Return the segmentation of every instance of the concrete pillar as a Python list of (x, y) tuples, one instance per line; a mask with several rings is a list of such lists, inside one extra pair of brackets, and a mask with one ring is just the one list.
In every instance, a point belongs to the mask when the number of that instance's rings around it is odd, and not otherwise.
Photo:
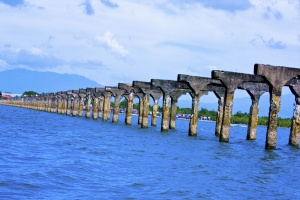
[(61, 114), (64, 114), (65, 116), (66, 112), (67, 106), (66, 96), (65, 95), (62, 99), (62, 110)]
[(201, 91), (203, 92), (198, 92), (197, 95), (192, 95), (192, 116), (190, 120), (189, 127), (189, 131), (188, 135), (191, 136), (195, 136), (197, 135), (198, 119), (198, 110), (200, 101), (200, 97), (208, 93), (206, 92), (208, 91)]
[(122, 96), (118, 95), (114, 97), (114, 104), (113, 117), (112, 121), (113, 123), (117, 123), (118, 122), (118, 118), (120, 110), (119, 105), (120, 107), (120, 101)]
[(93, 103), (92, 116), (94, 120), (97, 120), (98, 118), (98, 103), (99, 99), (96, 97), (93, 98)]
[(78, 116), (81, 117), (83, 116), (84, 104), (84, 100), (85, 98), (84, 97), (79, 95), (79, 110), (78, 108), (79, 112), (78, 110)]
[(91, 106), (90, 108), (91, 102), (91, 96), (89, 95), (87, 95), (87, 100), (86, 109), (85, 116), (86, 118), (90, 118), (91, 117), (90, 110)]
[(144, 128), (148, 128), (148, 120), (149, 104), (149, 94), (145, 94), (143, 98), (143, 106), (142, 111), (143, 109), (142, 116), (142, 122), (141, 127)]
[(79, 106), (78, 103), (79, 105), (79, 100), (77, 96), (75, 96), (73, 100), (72, 112), (72, 116), (78, 116), (78, 110)]
[(125, 124), (127, 125), (131, 125), (132, 123), (132, 113), (133, 105), (134, 93), (132, 92), (130, 93), (127, 95), (126, 94), (127, 100), (127, 107), (126, 111)]
[(62, 102), (61, 97), (58, 97), (57, 100), (58, 104), (57, 109), (57, 113), (60, 114), (62, 113)]
[(216, 91), (214, 92), (215, 94), (218, 98), (218, 108), (216, 120), (215, 135), (218, 137), (220, 137), (221, 130), (223, 117), (224, 111), (223, 113), (224, 107), (224, 97), (225, 93), (223, 92), (218, 92)]
[(257, 75), (263, 76), (267, 81), (270, 87), (270, 99), (269, 118), (266, 138), (266, 142), (265, 149), (275, 149), (277, 140), (277, 128), (278, 112), (280, 111), (281, 97), (282, 87), (294, 78), (300, 75), (300, 69), (295, 68), (291, 68), (279, 66), (263, 65), (259, 64), (255, 64), (254, 69), (254, 73)]
[(152, 108), (152, 115), (151, 122), (151, 126), (156, 126), (157, 122), (157, 118), (158, 104), (158, 99), (156, 98), (155, 97), (154, 102)]
[(261, 95), (266, 92), (269, 91), (269, 87), (267, 83), (256, 83), (246, 82), (248, 83), (244, 83), (238, 86), (239, 89), (245, 89), (250, 96), (252, 101), (252, 106), (251, 104), (250, 111), (248, 125), (247, 136), (247, 140), (255, 140), (256, 138), (256, 132), (258, 121), (259, 108), (258, 103)]
[(137, 96), (139, 100), (139, 104), (138, 117), (138, 124), (142, 124), (143, 113), (144, 103), (144, 94), (140, 93), (141, 94), (136, 94), (136, 96)]
[(299, 146), (300, 133), (300, 80), (298, 79), (293, 79), (289, 85), (289, 87), (291, 91), (295, 96), (295, 105), (293, 114), (291, 127), (289, 139), (289, 145), (294, 146)]
[(104, 97), (102, 96), (99, 97), (99, 101), (98, 116), (99, 118), (103, 118), (103, 113), (104, 101)]
[(171, 108), (170, 117), (169, 128), (171, 129), (175, 129), (176, 123), (176, 119), (177, 109), (178, 99), (180, 95), (179, 96), (177, 95), (171, 95)]
[(230, 126), (232, 114), (232, 110), (234, 94), (235, 89), (240, 85), (246, 82), (262, 82), (266, 81), (262, 78), (264, 77), (248, 74), (232, 72), (229, 72), (217, 70), (213, 70), (212, 73), (212, 78), (221, 80), (226, 89), (224, 101), (224, 113), (222, 123), (224, 123), (222, 125), (219, 142), (229, 142)]
[(300, 132), (300, 97), (295, 97), (296, 101), (293, 115), (291, 128), (290, 132), (289, 141), (289, 145), (296, 146), (300, 145), (299, 144)]
[(67, 101), (67, 104), (66, 115), (70, 116), (71, 114), (71, 110), (72, 100), (69, 94)]
[(109, 120), (110, 116), (110, 103), (111, 93), (109, 92), (105, 92), (104, 101), (104, 110), (103, 121), (105, 121)]
[(169, 113), (171, 98), (169, 94), (164, 94), (163, 97), (163, 109), (161, 125), (161, 131), (164, 132), (168, 132), (169, 126)]

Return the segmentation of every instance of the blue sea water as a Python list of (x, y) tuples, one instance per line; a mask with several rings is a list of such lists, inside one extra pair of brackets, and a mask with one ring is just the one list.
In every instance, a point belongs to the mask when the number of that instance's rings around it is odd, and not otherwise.
[(0, 199), (281, 199), (300, 199), (300, 148), (288, 146), (289, 128), (278, 128), (277, 149), (272, 151), (264, 150), (266, 127), (258, 126), (257, 141), (246, 141), (246, 127), (231, 126), (230, 143), (220, 143), (214, 135), (215, 122), (198, 121), (198, 137), (191, 137), (187, 136), (189, 120), (176, 120), (176, 130), (171, 130), (167, 133), (160, 132), (160, 121), (157, 127), (141, 129), (137, 122), (137, 115), (133, 119), (133, 125), (127, 127), (124, 122), (124, 115), (119, 115), (120, 120), (117, 124), (107, 121), (87, 119), (83, 117), (75, 117), (21, 108), (0, 105)]

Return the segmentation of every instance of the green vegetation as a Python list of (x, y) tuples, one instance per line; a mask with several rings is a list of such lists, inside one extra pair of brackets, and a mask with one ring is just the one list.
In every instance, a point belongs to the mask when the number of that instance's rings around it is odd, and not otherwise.
[(26, 91), (21, 95), (23, 96), (27, 96), (36, 95), (39, 93), (32, 91)]
[(2, 92), (0, 90), (0, 99), (4, 97), (2, 97)]

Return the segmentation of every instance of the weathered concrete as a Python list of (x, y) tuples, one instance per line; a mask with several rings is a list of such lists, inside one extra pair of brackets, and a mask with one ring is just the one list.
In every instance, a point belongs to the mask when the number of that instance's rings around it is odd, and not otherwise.
[(198, 110), (200, 101), (200, 97), (207, 94), (210, 89), (212, 89), (212, 85), (209, 89), (207, 86), (211, 84), (222, 85), (221, 81), (205, 77), (193, 76), (186, 75), (182, 74), (178, 74), (178, 81), (182, 81), (187, 83), (191, 91), (189, 92), (192, 98), (192, 117), (190, 121), (189, 128), (189, 136), (195, 136), (197, 135), (198, 117)]
[(222, 91), (214, 91), (214, 93), (218, 99), (218, 108), (216, 120), (215, 135), (218, 137), (220, 137), (221, 130), (223, 118), (224, 103), (225, 89)]
[(98, 117), (101, 118), (103, 118), (103, 113), (104, 101), (104, 97), (103, 93), (105, 90), (105, 88), (95, 88), (95, 96), (98, 97), (99, 101), (98, 113)]
[(171, 100), (171, 107), (170, 116), (169, 125), (169, 129), (175, 129), (176, 125), (176, 117), (178, 105), (178, 101), (179, 97), (187, 93), (187, 90), (182, 90), (184, 91), (177, 91), (173, 92), (170, 94)]
[(187, 84), (187, 83), (170, 80), (151, 79), (151, 82), (152, 86), (159, 88), (160, 88), (163, 94), (163, 109), (161, 125), (161, 131), (164, 132), (168, 132), (169, 128), (169, 116), (170, 112), (171, 94), (174, 92), (184, 91), (188, 91), (190, 90)]
[(144, 98), (145, 94), (143, 93), (135, 93), (135, 96), (138, 97), (139, 101), (139, 105), (138, 116), (138, 124), (142, 124), (143, 114), (144, 102)]
[(87, 95), (87, 90), (85, 89), (79, 89), (78, 98), (79, 96), (79, 111), (78, 116), (81, 117), (83, 116), (84, 104), (85, 99)]
[(234, 92), (237, 87), (243, 83), (248, 82), (264, 82), (264, 79), (260, 76), (249, 74), (222, 71), (218, 70), (213, 70), (212, 73), (212, 78), (221, 80), (223, 84), (226, 88), (224, 106), (224, 112), (223, 116), (221, 132), (220, 137), (220, 142), (229, 142), (230, 127), (232, 114), (232, 110), (233, 102)]
[(93, 102), (92, 117), (95, 121), (96, 120), (98, 119), (98, 104), (99, 100), (98, 97), (94, 96), (93, 97)]
[(247, 136), (247, 140), (255, 140), (256, 138), (256, 133), (258, 122), (259, 107), (258, 104), (260, 98), (262, 94), (269, 91), (269, 87), (267, 83), (255, 83), (247, 82), (238, 86), (239, 89), (245, 89), (250, 96), (252, 101), (252, 104), (250, 108), (249, 118), (248, 125)]
[(162, 91), (159, 89), (155, 89), (155, 90), (151, 92), (150, 96), (152, 97), (154, 102), (152, 108), (152, 113), (151, 126), (156, 126), (157, 122), (157, 118), (158, 106), (158, 102), (159, 100), (163, 95)]
[(114, 97), (114, 101), (113, 116), (112, 122), (114, 123), (118, 122), (118, 117), (120, 110), (119, 105), (120, 107), (120, 101), (122, 97), (125, 92), (125, 90), (122, 90), (116, 87), (105, 87), (105, 90), (109, 92), (111, 92), (112, 96)]
[(292, 121), (289, 139), (289, 145), (296, 146), (300, 145), (299, 144), (300, 132), (300, 80), (298, 79), (293, 79), (289, 84), (290, 89), (295, 96), (295, 104)]
[[(142, 98), (142, 105), (143, 107), (139, 109), (142, 110), (141, 116), (141, 126), (142, 128), (146, 128), (148, 127), (148, 123), (149, 107), (149, 102), (150, 94), (155, 91), (156, 91), (156, 88), (152, 87), (151, 82), (145, 82), (137, 81), (133, 81), (133, 86), (138, 88), (143, 92), (141, 96)], [(156, 106), (156, 110), (157, 112), (157, 108)], [(155, 117), (156, 119), (156, 114)]]
[(254, 73), (257, 75), (263, 76), (268, 83), (270, 88), (270, 99), (269, 118), (267, 132), (265, 149), (275, 149), (277, 140), (277, 128), (278, 112), (280, 111), (281, 99), (282, 87), (294, 78), (298, 77), (300, 74), (300, 69), (284, 67), (280, 66), (273, 66), (269, 65), (255, 64), (254, 69)]
[(71, 114), (72, 100), (72, 91), (68, 91), (67, 94), (67, 106), (66, 115), (70, 116)]
[(79, 106), (79, 95), (78, 97), (79, 90), (72, 90), (73, 96), (73, 101), (72, 106), (73, 104), (72, 109), (72, 116), (78, 116)]
[(138, 94), (143, 92), (138, 88), (132, 86), (132, 84), (120, 83), (119, 82), (118, 87), (119, 89), (127, 91), (124, 94), (125, 99), (126, 97), (127, 103), (127, 107), (126, 111), (125, 124), (127, 125), (131, 125), (132, 123), (132, 117), (133, 103), (134, 95)]

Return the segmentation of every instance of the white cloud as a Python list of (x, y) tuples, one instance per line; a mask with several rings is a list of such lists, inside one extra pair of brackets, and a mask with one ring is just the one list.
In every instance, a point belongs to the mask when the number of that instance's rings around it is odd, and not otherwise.
[(114, 37), (114, 36), (111, 32), (107, 31), (104, 35), (100, 36), (96, 36), (96, 40), (102, 45), (103, 45), (109, 49), (112, 52), (122, 57), (126, 57), (129, 53), (128, 50), (127, 50), (120, 44), (119, 43)]

